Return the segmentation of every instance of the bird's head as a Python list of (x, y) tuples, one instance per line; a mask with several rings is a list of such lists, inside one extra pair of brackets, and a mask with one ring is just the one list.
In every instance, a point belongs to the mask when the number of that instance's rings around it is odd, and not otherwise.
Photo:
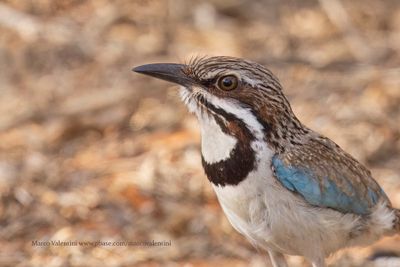
[[(290, 132), (301, 132), (302, 126), (293, 113), (289, 103), (283, 93), (278, 79), (265, 67), (257, 63), (238, 58), (221, 56), (196, 58), (185, 64), (170, 64), (164, 63), (143, 65), (133, 69), (133, 71), (165, 80), (181, 85), (181, 97), (190, 110), (198, 116), (200, 123), (211, 117), (215, 119), (220, 125), (224, 125), (225, 132), (236, 137), (243, 137), (247, 133), (257, 139), (265, 139), (272, 147), (283, 149), (281, 141), (295, 142), (295, 134)], [(247, 128), (239, 132), (239, 128)]]

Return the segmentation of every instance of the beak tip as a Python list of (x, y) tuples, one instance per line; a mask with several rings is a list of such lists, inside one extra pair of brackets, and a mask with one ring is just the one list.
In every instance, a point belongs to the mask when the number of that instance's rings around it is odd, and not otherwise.
[(143, 66), (135, 66), (137, 67), (133, 67), (131, 70), (131, 71), (139, 73), (141, 72), (141, 67)]

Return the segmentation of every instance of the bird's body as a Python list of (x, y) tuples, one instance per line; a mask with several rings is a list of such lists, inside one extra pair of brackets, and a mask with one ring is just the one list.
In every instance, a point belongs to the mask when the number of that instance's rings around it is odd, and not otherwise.
[(395, 233), (400, 226), (399, 210), (392, 208), (390, 201), (366, 168), (330, 140), (307, 128), (295, 117), (277, 79), (264, 67), (255, 63), (240, 59), (228, 57), (212, 57), (195, 60), (186, 65), (171, 64), (167, 65), (157, 64), (139, 67), (136, 71), (181, 84), (181, 97), (192, 113), (196, 114), (200, 124), (202, 139), (201, 143), (202, 161), (205, 172), (213, 187), (224, 212), (234, 228), (249, 239), (254, 245), (269, 252), (274, 267), (287, 266), (283, 254), (302, 255), (311, 261), (315, 267), (325, 267), (325, 257), (344, 247), (355, 245), (365, 245), (373, 242), (382, 236)]
[[(370, 218), (366, 219), (362, 216), (351, 213), (343, 213), (330, 209), (323, 209), (310, 205), (301, 197), (286, 189), (275, 177), (271, 166), (274, 152), (262, 143), (255, 141), (257, 148), (259, 161), (257, 169), (249, 173), (243, 181), (236, 185), (223, 185), (212, 184), (224, 212), (234, 228), (246, 237), (255, 246), (285, 254), (302, 255), (315, 262), (323, 261), (325, 257), (341, 248), (352, 245), (372, 243), (383, 234), (393, 228), (394, 213), (383, 204), (375, 206), (376, 210), (372, 212)], [(229, 148), (233, 149), (231, 137), (214, 128), (212, 139), (202, 138), (202, 149), (207, 151), (217, 147)], [(206, 154), (212, 161), (224, 159), (228, 153), (221, 154), (217, 153), (212, 155), (203, 153), (204, 161), (207, 162)], [(203, 128), (209, 129), (205, 124), (216, 124), (205, 119), (201, 123)]]

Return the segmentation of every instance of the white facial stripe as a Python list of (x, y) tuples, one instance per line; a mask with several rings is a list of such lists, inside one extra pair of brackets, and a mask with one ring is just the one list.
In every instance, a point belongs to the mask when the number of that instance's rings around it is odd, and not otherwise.
[(237, 139), (223, 132), (220, 127), (216, 122), (213, 117), (203, 117), (199, 118), (201, 129), (201, 136), (202, 140), (201, 145), (202, 154), (205, 161), (210, 164), (229, 158), (231, 152), (234, 148), (237, 142)]
[(228, 99), (221, 99), (215, 96), (208, 94), (204, 95), (208, 101), (215, 106), (222, 109), (228, 113), (230, 113), (234, 115), (245, 123), (258, 140), (263, 140), (264, 135), (263, 134), (263, 127), (258, 121), (256, 117), (252, 114), (250, 110), (246, 108), (240, 107), (239, 103), (234, 103), (234, 100)]
[[(253, 115), (249, 109), (241, 107), (237, 102), (237, 104), (231, 99), (222, 99), (203, 91), (204, 89), (193, 87), (191, 90), (201, 92), (208, 102), (209, 102), (218, 108), (224, 109), (223, 110), (234, 115), (238, 118), (242, 120), (253, 133), (258, 140), (263, 140), (264, 136), (263, 131), (264, 129), (262, 125), (258, 122), (257, 118)], [(184, 87), (182, 87), (180, 91), (181, 98), (185, 102), (190, 112), (195, 113), (199, 119), (202, 115), (198, 106), (195, 100), (191, 99), (189, 95), (194, 94)]]

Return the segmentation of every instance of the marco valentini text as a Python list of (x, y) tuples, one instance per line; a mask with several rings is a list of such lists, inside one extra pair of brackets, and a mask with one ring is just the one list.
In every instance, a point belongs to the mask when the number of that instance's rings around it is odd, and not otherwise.
[(142, 241), (99, 241), (101, 240), (95, 241), (81, 241), (73, 240), (75, 241), (67, 240), (69, 241), (63, 240), (33, 240), (30, 245), (37, 247), (62, 246), (84, 246), (101, 247), (124, 246), (129, 246), (152, 247), (165, 247), (173, 245), (171, 240), (156, 241), (154, 240)]

